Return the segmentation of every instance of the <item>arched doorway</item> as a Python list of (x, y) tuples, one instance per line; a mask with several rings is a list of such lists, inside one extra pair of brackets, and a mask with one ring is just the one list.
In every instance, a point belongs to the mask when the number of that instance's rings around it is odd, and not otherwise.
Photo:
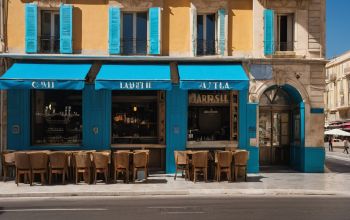
[(291, 146), (298, 137), (300, 133), (300, 118), (299, 109), (296, 104), (298, 104), (288, 92), (287, 90), (282, 87), (274, 86), (274, 87), (267, 89), (262, 95), (259, 102), (259, 156), (260, 166), (283, 165), (289, 165), (291, 156)]

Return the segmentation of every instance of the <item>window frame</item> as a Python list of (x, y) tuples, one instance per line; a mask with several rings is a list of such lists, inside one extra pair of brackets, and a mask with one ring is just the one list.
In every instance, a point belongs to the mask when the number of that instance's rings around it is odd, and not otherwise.
[[(215, 92), (219, 92), (219, 94), (224, 94), (228, 95), (229, 103), (225, 104), (216, 104), (212, 105), (208, 104), (207, 105), (203, 104), (190, 104), (189, 101), (189, 95), (193, 93), (194, 94), (199, 94), (207, 92), (213, 92), (215, 91), (198, 90), (189, 90), (188, 95), (188, 104), (187, 109), (188, 113), (191, 107), (211, 107), (209, 106), (218, 107), (224, 107), (228, 108), (229, 116), (229, 139), (221, 140), (204, 141), (210, 143), (215, 143), (220, 145), (220, 143), (227, 143), (237, 145), (239, 141), (240, 130), (239, 122), (240, 118), (239, 109), (240, 104), (239, 101), (239, 91), (233, 90), (225, 91), (227, 90), (218, 90)], [(200, 146), (202, 141), (199, 142), (195, 140), (190, 140), (189, 137), (189, 130), (190, 132), (189, 125), (189, 115), (187, 119), (186, 141), (187, 145), (194, 145), (198, 144), (195, 142), (198, 142)], [(237, 111), (234, 110), (236, 109)]]
[[(280, 52), (293, 52), (295, 51), (296, 37), (297, 39), (296, 32), (296, 12), (291, 10), (286, 10), (288, 11), (275, 11), (274, 27), (275, 31), (274, 36), (276, 40), (275, 41), (275, 51)], [(280, 27), (279, 23), (281, 15), (282, 16), (287, 16), (287, 19), (290, 15), (292, 17), (291, 28), (291, 38), (292, 36), (291, 43), (291, 50), (290, 50), (288, 45), (289, 41), (287, 40), (286, 44), (287, 42), (286, 50), (281, 50), (280, 31)], [(287, 27), (287, 39), (288, 37), (288, 28), (289, 30), (288, 26)], [(287, 25), (288, 25), (288, 18), (287, 20)]]
[[(149, 35), (149, 14), (148, 10), (141, 10), (137, 11), (133, 10), (121, 10), (120, 23), (120, 36), (121, 50), (121, 54), (126, 55), (147, 55), (149, 52), (149, 40), (150, 42)], [(144, 54), (138, 54), (136, 50), (137, 45), (136, 41), (137, 35), (137, 13), (146, 13), (147, 17), (147, 24), (146, 29), (147, 27), (146, 35), (147, 33), (146, 44), (146, 53)], [(133, 44), (132, 53), (128, 54), (125, 54), (123, 46), (123, 42), (124, 22), (124, 14), (127, 13), (133, 14)]]
[[(34, 106), (35, 98), (34, 94), (40, 91), (44, 93), (44, 94), (48, 92), (55, 92), (59, 94), (63, 91), (61, 90), (49, 90), (42, 89), (38, 90), (31, 90), (30, 92), (30, 96), (29, 100), (30, 104), (30, 117), (29, 127), (30, 135), (30, 146), (41, 147), (43, 146), (48, 147), (46, 146), (53, 147), (78, 147), (83, 146), (84, 138), (84, 131), (83, 120), (84, 122), (83, 115), (83, 91), (75, 90), (71, 90), (74, 91), (78, 92), (81, 97), (81, 109), (80, 114), (79, 116), (81, 121), (80, 128), (81, 128), (80, 133), (79, 133), (81, 137), (78, 143), (35, 143), (35, 126), (34, 119), (36, 116), (36, 107)], [(56, 114), (60, 114), (57, 111)], [(42, 136), (44, 137), (42, 138), (48, 138), (46, 137)], [(67, 132), (64, 133), (67, 134)], [(67, 90), (62, 90), (65, 91)], [(45, 97), (44, 100), (45, 102)], [(57, 116), (52, 116), (55, 117)]]
[[(201, 16), (203, 21), (203, 41), (207, 42), (206, 41), (207, 35), (207, 16), (210, 15), (214, 15), (215, 19), (214, 24), (215, 24), (214, 31), (215, 32), (214, 35), (214, 52), (213, 54), (209, 54), (202, 52), (204, 53), (199, 55), (200, 56), (204, 56), (217, 55), (218, 53), (218, 28), (219, 24), (218, 23), (219, 21), (217, 12), (209, 12), (201, 13), (203, 12), (198, 12), (196, 15), (196, 40), (195, 45), (197, 53), (195, 54), (198, 56), (198, 39), (200, 39), (198, 33), (198, 17)], [(203, 51), (206, 51), (206, 44), (203, 44)]]
[[(113, 95), (113, 91), (111, 97), (111, 119), (110, 123), (111, 128), (110, 135), (110, 142), (112, 147), (122, 148), (125, 147), (142, 147), (147, 146), (147, 147), (151, 146), (155, 148), (165, 148), (166, 138), (165, 122), (166, 118), (165, 103), (166, 105), (166, 96), (165, 91), (159, 90), (148, 90), (152, 91), (156, 94), (151, 96), (146, 96), (146, 99), (141, 96), (143, 95), (133, 94), (133, 90), (127, 91), (129, 90), (120, 90), (119, 92), (129, 92), (133, 95), (129, 95), (132, 97), (139, 97), (136, 99), (127, 99), (128, 95), (122, 95), (118, 98), (123, 101), (114, 103), (116, 104), (121, 103), (127, 103), (131, 104), (132, 103), (137, 106), (138, 101), (143, 100), (147, 100), (146, 103), (150, 101), (155, 102), (156, 110), (156, 129), (157, 143), (118, 143), (113, 141), (113, 102), (114, 104)], [(142, 90), (134, 90), (137, 92), (142, 92)], [(114, 91), (118, 92), (118, 90)]]
[[(39, 8), (38, 9), (38, 31), (37, 35), (38, 41), (39, 53), (52, 54), (59, 54), (60, 52), (60, 47), (58, 49), (59, 50), (55, 52), (54, 49), (54, 41), (52, 44), (51, 39), (53, 37), (55, 37), (55, 18), (54, 20), (55, 15), (58, 15), (59, 17), (59, 21), (60, 23), (60, 9), (56, 7), (55, 8), (41, 7)], [(42, 47), (41, 38), (43, 34), (42, 33), (42, 14), (45, 12), (50, 12), (51, 17), (50, 36), (50, 52), (42, 52)], [(59, 23), (59, 28), (61, 28), (61, 24)], [(60, 41), (60, 34), (58, 40)], [(60, 43), (58, 43), (58, 45), (59, 47), (60, 45)]]

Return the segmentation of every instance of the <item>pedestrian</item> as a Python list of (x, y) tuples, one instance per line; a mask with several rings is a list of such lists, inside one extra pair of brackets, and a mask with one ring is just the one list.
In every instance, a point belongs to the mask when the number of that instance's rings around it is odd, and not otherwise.
[(349, 154), (348, 150), (350, 146), (350, 142), (349, 142), (348, 138), (345, 138), (344, 143), (344, 149), (343, 153), (347, 152), (345, 153)]
[(329, 151), (333, 151), (332, 138), (330, 135), (328, 142), (329, 146)]

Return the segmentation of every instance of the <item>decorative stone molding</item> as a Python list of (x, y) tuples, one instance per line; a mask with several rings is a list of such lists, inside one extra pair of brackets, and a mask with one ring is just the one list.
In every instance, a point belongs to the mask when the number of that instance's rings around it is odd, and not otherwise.
[(55, 8), (60, 6), (60, 4), (65, 3), (65, 1), (59, 0), (39, 0), (37, 1), (38, 7), (53, 8)]
[(192, 0), (192, 4), (197, 10), (197, 12), (204, 13), (208, 13), (215, 12), (221, 8), (228, 8), (228, 1), (224, 0), (218, 0), (214, 1), (208, 0)]
[(274, 8), (272, 9), (279, 8), (292, 8), (303, 9), (307, 9), (307, 4), (308, 0), (257, 0), (266, 8)]
[(117, 7), (123, 8), (129, 10), (147, 9), (151, 7), (159, 7), (163, 5), (163, 0), (147, 0), (149, 1), (141, 0), (109, 0), (109, 4), (112, 5), (119, 6)]

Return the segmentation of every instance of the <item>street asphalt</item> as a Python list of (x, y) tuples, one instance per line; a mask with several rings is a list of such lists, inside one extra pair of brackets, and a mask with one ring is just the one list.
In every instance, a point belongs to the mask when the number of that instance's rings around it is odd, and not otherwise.
[(68, 198), (24, 199), (2, 199), (0, 202), (0, 219), (12, 220), (13, 219), (38, 220), (42, 219), (49, 220), (63, 220), (118, 219), (128, 220), (133, 219), (149, 219), (156, 220), (160, 219), (175, 220), (184, 219), (199, 220), (250, 219), (286, 220), (293, 219), (304, 220), (341, 219), (350, 219), (349, 208), (350, 198), (320, 197), (317, 196), (311, 197), (234, 197), (222, 196), (222, 197), (147, 197), (129, 198), (115, 197), (73, 198)]

